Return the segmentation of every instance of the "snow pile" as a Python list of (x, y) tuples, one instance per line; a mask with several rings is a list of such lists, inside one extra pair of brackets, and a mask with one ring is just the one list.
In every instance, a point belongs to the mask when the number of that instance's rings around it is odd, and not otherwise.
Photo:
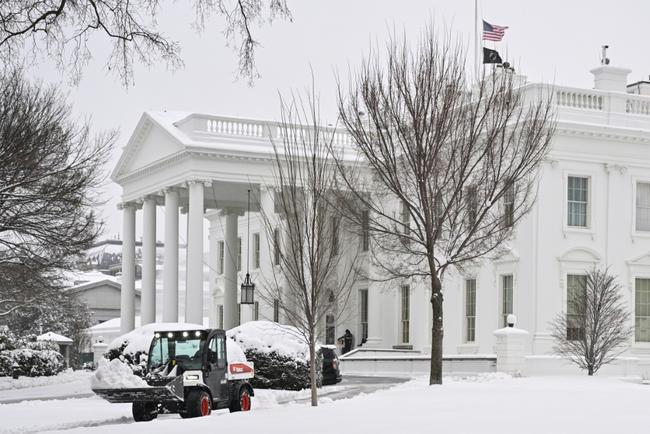
[(226, 339), (226, 345), (227, 359), (228, 363), (239, 362), (243, 362), (247, 361), (246, 355), (239, 345), (235, 341), (231, 339)]
[(135, 375), (130, 367), (118, 359), (114, 359), (110, 361), (103, 358), (100, 359), (98, 367), (91, 379), (91, 385), (92, 389), (109, 389), (130, 388), (149, 387), (147, 383), (141, 378)]
[(264, 353), (276, 353), (276, 355), (309, 361), (309, 348), (300, 332), (294, 327), (280, 324), (268, 321), (251, 321), (227, 331), (227, 336), (233, 339), (241, 346), (244, 351), (251, 349)]

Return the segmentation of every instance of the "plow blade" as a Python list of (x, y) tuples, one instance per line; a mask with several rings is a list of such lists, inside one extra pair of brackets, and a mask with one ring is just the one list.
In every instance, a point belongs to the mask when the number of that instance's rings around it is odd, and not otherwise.
[(160, 386), (136, 388), (97, 389), (92, 389), (95, 394), (112, 403), (149, 402), (167, 402), (171, 401), (182, 402), (184, 401), (182, 377), (179, 377), (168, 384), (164, 386)]

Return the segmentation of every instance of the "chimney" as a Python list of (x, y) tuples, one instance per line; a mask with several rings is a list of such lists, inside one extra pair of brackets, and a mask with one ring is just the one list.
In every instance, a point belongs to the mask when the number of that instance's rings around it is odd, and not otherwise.
[(627, 77), (631, 70), (607, 65), (602, 65), (596, 68), (595, 68), (590, 71), (594, 76), (594, 89), (617, 92), (627, 92)]

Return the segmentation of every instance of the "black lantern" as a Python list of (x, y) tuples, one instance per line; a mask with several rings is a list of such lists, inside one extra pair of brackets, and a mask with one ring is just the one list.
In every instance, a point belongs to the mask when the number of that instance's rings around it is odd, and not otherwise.
[(247, 273), (244, 281), (241, 285), (241, 304), (254, 304), (254, 295), (255, 285), (250, 279), (250, 275), (251, 274)]
[(250, 239), (250, 190), (248, 190), (248, 223), (247, 246), (247, 263), (246, 276), (244, 281), (241, 285), (241, 304), (254, 304), (254, 296), (255, 284), (251, 280), (249, 272), (249, 261), (250, 253), (249, 255)]

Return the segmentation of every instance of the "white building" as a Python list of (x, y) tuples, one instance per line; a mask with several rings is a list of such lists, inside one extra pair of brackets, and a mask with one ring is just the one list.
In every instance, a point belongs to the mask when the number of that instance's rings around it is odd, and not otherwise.
[[(531, 332), (530, 353), (540, 355), (550, 353), (549, 321), (566, 307), (567, 293), (584, 272), (595, 265), (608, 266), (619, 278), (635, 332), (626, 353), (650, 360), (650, 81), (627, 85), (628, 70), (611, 66), (601, 66), (591, 71), (595, 80), (594, 89), (579, 89), (556, 86), (554, 92), (558, 123), (549, 158), (542, 170), (538, 199), (533, 211), (519, 224), (507, 256), (488, 262), (468, 275), (451, 277), (443, 283), (445, 299), (445, 354), (494, 354), (494, 330), (503, 326), (504, 315), (513, 311), (518, 317), (518, 326)], [(200, 322), (205, 311), (213, 326), (233, 327), (240, 321), (237, 292), (249, 257), (254, 281), (272, 270), (273, 257), (257, 216), (260, 206), (272, 210), (274, 196), (263, 187), (272, 183), (269, 135), (278, 137), (278, 123), (192, 113), (148, 112), (143, 114), (111, 178), (123, 187), (124, 239), (122, 295), (122, 331), (133, 328), (134, 273), (133, 268), (136, 208), (144, 207), (142, 307), (143, 323), (152, 322), (156, 315), (150, 294), (155, 293), (155, 206), (165, 206), (165, 253), (162, 320), (178, 320), (178, 214), (181, 208), (188, 211), (186, 321)], [(431, 308), (428, 288), (419, 285), (360, 282), (353, 294), (348, 313), (340, 323), (329, 324), (330, 335), (339, 336), (348, 327), (358, 339), (367, 337), (366, 347), (412, 349), (427, 352), (430, 347)], [(283, 321), (273, 303), (265, 303), (241, 310), (241, 321), (259, 318)], [(261, 200), (253, 204), (250, 253), (246, 248), (246, 200), (248, 188)], [(209, 288), (208, 303), (203, 303), (203, 250), (208, 250)], [(542, 84), (524, 83), (522, 92), (537, 94), (545, 88)], [(345, 131), (337, 131), (337, 142), (350, 145), (350, 138)]]

